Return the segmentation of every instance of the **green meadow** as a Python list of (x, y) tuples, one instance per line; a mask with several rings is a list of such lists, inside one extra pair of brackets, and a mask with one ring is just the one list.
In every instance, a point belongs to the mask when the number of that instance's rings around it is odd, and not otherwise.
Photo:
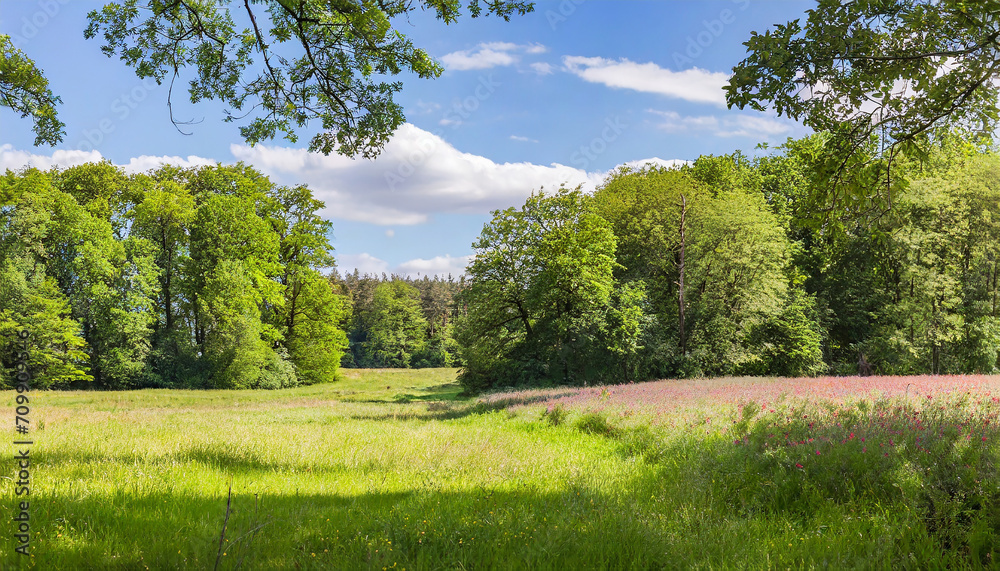
[[(452, 369), (343, 371), (339, 382), (275, 391), (32, 392), (31, 396), (30, 557), (16, 554), (13, 521), (17, 501), (12, 480), (4, 485), (0, 513), (5, 523), (3, 568), (72, 569), (694, 569), (997, 568), (1000, 551), (997, 419), (996, 376), (970, 389), (924, 397), (907, 385), (906, 395), (832, 399), (789, 396), (754, 399), (754, 389), (780, 390), (766, 379), (707, 380), (709, 390), (681, 399), (664, 397), (678, 387), (697, 387), (696, 381), (671, 381), (609, 388), (551, 389), (462, 398)], [(12, 453), (4, 455), (6, 477), (17, 477)], [(13, 418), (14, 392), (4, 398)]]

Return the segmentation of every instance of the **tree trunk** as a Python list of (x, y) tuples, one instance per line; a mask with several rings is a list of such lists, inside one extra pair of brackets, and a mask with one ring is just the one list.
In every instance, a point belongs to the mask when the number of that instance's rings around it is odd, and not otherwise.
[(163, 286), (165, 323), (167, 331), (171, 332), (173, 328), (172, 299), (171, 292), (172, 270), (174, 255), (173, 248), (169, 248), (167, 235), (165, 229), (161, 229), (161, 249), (165, 257), (164, 263), (165, 271)]
[(992, 317), (997, 317), (998, 282), (998, 269), (998, 265), (1000, 265), (1000, 259), (994, 261), (993, 276)]
[(681, 194), (680, 246), (678, 267), (679, 273), (678, 283), (679, 335), (679, 344), (682, 355), (686, 355), (685, 307), (685, 301), (684, 297), (685, 291), (684, 281), (685, 273), (685, 253), (686, 241), (685, 237), (686, 215), (686, 198)]
[[(939, 370), (940, 346), (936, 337), (932, 343), (932, 374), (937, 375)], [(937, 304), (935, 298), (932, 298), (932, 320), (934, 333), (937, 333), (938, 323)]]
[[(911, 310), (910, 314), (909, 341), (911, 345), (913, 344), (915, 339), (914, 324), (914, 316)], [(914, 292), (914, 279), (911, 275), (910, 286), (910, 299), (911, 303), (913, 302)]]
[(165, 272), (164, 285), (164, 304), (166, 328), (168, 332), (172, 332), (173, 328), (172, 297), (171, 292), (172, 270), (172, 264), (168, 262)]

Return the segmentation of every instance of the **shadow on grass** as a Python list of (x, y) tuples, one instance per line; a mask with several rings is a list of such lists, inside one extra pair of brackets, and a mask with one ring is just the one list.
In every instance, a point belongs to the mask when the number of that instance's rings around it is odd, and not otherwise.
[[(632, 481), (627, 491), (601, 492), (573, 483), (558, 491), (540, 491), (534, 487), (510, 485), (505, 490), (484, 488), (462, 491), (443, 491), (432, 486), (407, 491), (346, 496), (332, 490), (327, 494), (299, 494), (290, 489), (259, 497), (250, 486), (234, 487), (228, 520), (225, 488), (214, 497), (164, 493), (133, 496), (126, 491), (104, 496), (39, 495), (33, 501), (32, 529), (38, 532), (30, 546), (38, 569), (211, 569), (220, 558), (219, 569), (473, 569), (652, 569), (721, 568), (753, 564), (822, 563), (838, 568), (892, 561), (894, 545), (858, 540), (855, 528), (845, 529), (802, 543), (786, 553), (767, 552), (743, 535), (719, 532), (739, 530), (740, 521), (728, 527), (723, 515), (709, 512), (706, 505), (671, 506), (642, 499), (663, 495), (664, 482), (653, 476)], [(852, 542), (832, 555), (816, 549), (837, 538)], [(15, 562), (11, 543), (0, 558), (6, 568)]]
[[(457, 383), (447, 383), (439, 385), (426, 387), (418, 389), (418, 392), (408, 393), (387, 393), (383, 396), (366, 396), (362, 398), (346, 398), (344, 402), (371, 403), (399, 403), (445, 401), (460, 401), (469, 399), (461, 395), (462, 387)], [(359, 394), (356, 390), (342, 393), (343, 397), (349, 397), (354, 394)]]
[[(37, 569), (211, 569), (219, 557), (222, 569), (401, 569), (648, 569), (810, 567), (845, 568), (990, 568), (998, 547), (983, 526), (992, 515), (986, 511), (969, 520), (956, 520), (951, 542), (928, 524), (921, 511), (892, 485), (891, 477), (908, 462), (883, 455), (885, 464), (849, 465), (838, 454), (787, 447), (797, 455), (782, 457), (764, 449), (773, 430), (767, 418), (735, 426), (745, 434), (740, 444), (724, 439), (670, 441), (651, 429), (606, 430), (595, 418), (585, 417), (572, 428), (604, 440), (627, 459), (646, 459), (615, 487), (583, 475), (538, 485), (512, 477), (467, 490), (446, 489), (435, 474), (415, 475), (410, 489), (379, 491), (378, 476), (389, 472), (385, 465), (354, 468), (315, 468), (307, 477), (331, 482), (327, 493), (298, 494), (296, 484), (258, 496), (257, 475), (294, 469), (298, 483), (309, 466), (232, 454), (222, 445), (193, 447), (163, 461), (193, 461), (237, 477), (228, 521), (224, 485), (212, 496), (165, 492), (136, 495), (127, 488), (105, 494), (72, 493), (72, 488), (40, 491), (32, 495), (32, 549)], [(333, 483), (345, 477), (372, 480), (372, 491), (355, 495), (340, 494)], [(788, 428), (789, 439), (809, 433), (829, 435), (843, 426), (806, 422)], [(962, 449), (941, 441), (943, 459), (969, 461)], [(863, 474), (873, 471), (891, 480), (862, 490)], [(0, 567), (11, 567), (16, 561), (9, 535)], [(832, 481), (855, 481), (854, 495), (828, 487)], [(13, 502), (1, 502), (0, 517), (10, 521)], [(100, 462), (125, 462), (124, 458), (101, 458)], [(808, 458), (814, 461), (808, 468), (796, 468)], [(75, 463), (99, 462), (75, 456)]]
[[(543, 404), (577, 393), (571, 390), (545, 394), (515, 395), (508, 396), (502, 393), (481, 398), (477, 400), (458, 403), (454, 401), (438, 400), (430, 398), (420, 400), (427, 403), (425, 410), (412, 407), (375, 413), (357, 413), (348, 415), (349, 418), (360, 420), (450, 420), (463, 418), (472, 415), (486, 414), (506, 410), (512, 407), (536, 404)], [(397, 404), (411, 404), (412, 400), (397, 400)]]

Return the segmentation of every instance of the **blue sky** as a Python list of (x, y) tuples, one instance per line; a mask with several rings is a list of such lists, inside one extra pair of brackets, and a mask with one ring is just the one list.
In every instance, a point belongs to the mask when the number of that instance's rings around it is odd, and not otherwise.
[(431, 81), (403, 75), (404, 89), (397, 98), (408, 118), (378, 160), (308, 154), (304, 149), (312, 132), (304, 130), (298, 145), (280, 139), (252, 148), (242, 143), (237, 124), (222, 122), (224, 108), (214, 102), (191, 104), (175, 91), (175, 117), (193, 122), (181, 134), (169, 121), (166, 86), (140, 80), (122, 62), (101, 55), (99, 41), (83, 39), (87, 12), (101, 3), (76, 0), (0, 0), (0, 34), (8, 34), (48, 75), (53, 91), (62, 97), (61, 118), (67, 125), (67, 138), (58, 148), (34, 147), (30, 122), (0, 108), (0, 168), (64, 166), (105, 158), (132, 171), (144, 171), (164, 161), (184, 165), (247, 162), (282, 184), (307, 184), (327, 205), (324, 214), (334, 222), (333, 240), (341, 270), (458, 274), (472, 252), (471, 245), (494, 209), (520, 205), (531, 191), (565, 184), (593, 189), (607, 172), (620, 164), (692, 160), (703, 154), (752, 153), (759, 142), (778, 143), (808, 133), (803, 127), (770, 113), (726, 110), (721, 88), (734, 65), (743, 58), (749, 33), (799, 17), (814, 3), (795, 0), (703, 0), (645, 1), (569, 0), (537, 2), (535, 13), (506, 22), (496, 18), (465, 19), (448, 26), (419, 11), (397, 26), (447, 68), (443, 76)]

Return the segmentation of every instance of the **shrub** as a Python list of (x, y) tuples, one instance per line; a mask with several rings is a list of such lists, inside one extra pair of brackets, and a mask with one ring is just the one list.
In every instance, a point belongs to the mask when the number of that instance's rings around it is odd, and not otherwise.
[(553, 426), (558, 426), (562, 424), (568, 415), (568, 411), (560, 404), (553, 405), (550, 405), (542, 414), (542, 418)]
[(584, 413), (576, 422), (574, 427), (585, 433), (611, 437), (616, 436), (619, 432), (617, 428), (610, 424), (604, 416), (596, 412)]

